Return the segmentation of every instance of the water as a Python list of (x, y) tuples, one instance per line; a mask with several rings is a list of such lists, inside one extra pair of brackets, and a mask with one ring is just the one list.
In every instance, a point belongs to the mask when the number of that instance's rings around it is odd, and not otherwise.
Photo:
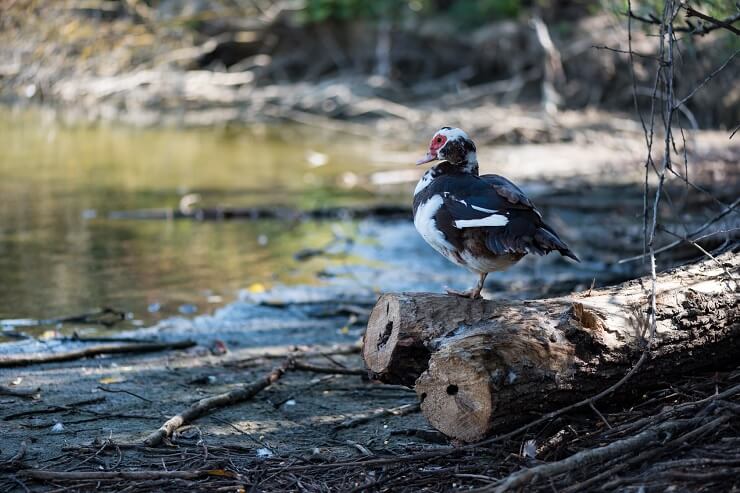
[[(114, 220), (107, 217), (111, 211), (176, 206), (184, 193), (199, 193), (201, 205), (285, 205), (305, 209), (328, 205), (345, 205), (403, 199), (380, 197), (353, 185), (371, 172), (395, 166), (372, 161), (367, 140), (319, 133), (292, 127), (273, 128), (185, 130), (114, 127), (69, 127), (55, 123), (39, 113), (0, 114), (0, 319), (19, 318), (44, 319), (80, 313), (108, 305), (124, 311), (145, 326), (173, 314), (205, 313), (234, 299), (240, 288), (258, 292), (275, 284), (319, 283), (319, 274), (335, 260), (319, 257), (301, 263), (292, 257), (300, 249), (328, 244), (337, 226), (328, 222), (234, 221), (221, 222)], [(356, 224), (347, 221), (339, 226), (349, 234)]]

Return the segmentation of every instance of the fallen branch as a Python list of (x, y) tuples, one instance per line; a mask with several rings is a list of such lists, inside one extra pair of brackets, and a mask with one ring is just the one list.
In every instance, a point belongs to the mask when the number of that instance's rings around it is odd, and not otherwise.
[(106, 326), (112, 326), (126, 319), (126, 312), (109, 307), (104, 307), (99, 310), (66, 317), (60, 317), (48, 320), (41, 321), (42, 324), (47, 325), (62, 323), (100, 324)]
[(290, 363), (290, 369), (294, 370), (311, 372), (315, 373), (349, 375), (358, 375), (362, 376), (367, 375), (367, 371), (365, 369), (357, 368), (343, 368), (319, 366), (301, 362), (293, 359)]
[(374, 410), (366, 413), (360, 414), (335, 426), (335, 430), (351, 428), (370, 421), (377, 418), (387, 416), (403, 416), (420, 411), (420, 405), (417, 403), (413, 403), (387, 409), (383, 408)]
[(179, 471), (78, 471), (71, 472), (40, 470), (24, 470), (19, 472), (26, 477), (39, 480), (46, 481), (92, 480), (97, 481), (132, 480), (173, 479), (199, 479), (207, 476), (236, 477), (234, 473), (225, 475), (223, 470)]
[(122, 389), (112, 389), (104, 387), (99, 385), (97, 388), (102, 391), (112, 393), (124, 393), (132, 396), (149, 403), (153, 403), (153, 401), (130, 391)]
[[(494, 488), (484, 488), (479, 491), (492, 491), (500, 493), (517, 489), (526, 485), (536, 478), (541, 477), (548, 477), (569, 472), (595, 464), (602, 464), (617, 457), (643, 449), (651, 443), (661, 440), (666, 434), (671, 435), (691, 429), (702, 423), (703, 418), (669, 421), (622, 440), (616, 441), (602, 447), (581, 451), (561, 461), (543, 464), (535, 467), (522, 470), (509, 476)], [(730, 418), (726, 416), (722, 416), (712, 421), (711, 424), (720, 424)]]
[(99, 397), (93, 398), (62, 405), (57, 405), (44, 408), (28, 410), (8, 415), (1, 418), (5, 421), (9, 421), (28, 416), (43, 414), (51, 414), (59, 412), (72, 411), (76, 411), (80, 407), (95, 404), (99, 404), (107, 399), (103, 396)]
[(223, 366), (241, 368), (258, 364), (261, 360), (280, 359), (290, 358), (294, 360), (299, 358), (304, 359), (319, 357), (329, 357), (335, 355), (342, 355), (357, 354), (361, 352), (362, 348), (358, 345), (352, 344), (333, 349), (329, 349), (324, 351), (307, 351), (303, 352), (297, 351), (277, 353), (267, 353), (251, 356), (243, 359), (224, 362)]
[(0, 462), (0, 466), (4, 466), (13, 465), (18, 463), (22, 460), (26, 453), (28, 444), (26, 440), (22, 440), (20, 444), (17, 452), (10, 458), (4, 461)]
[(31, 390), (19, 389), (15, 389), (8, 387), (0, 385), (0, 395), (4, 395), (29, 399), (38, 399), (40, 396), (40, 390), (39, 388)]
[(262, 390), (279, 380), (290, 366), (288, 361), (258, 381), (229, 392), (206, 398), (196, 402), (183, 412), (169, 419), (157, 430), (146, 437), (143, 442), (146, 446), (153, 447), (161, 444), (165, 438), (169, 438), (176, 429), (206, 414), (212, 410), (240, 403), (253, 397)]
[(196, 345), (195, 341), (187, 340), (182, 341), (157, 343), (105, 344), (64, 352), (49, 354), (39, 354), (17, 357), (0, 359), (0, 368), (15, 367), (56, 362), (68, 361), (92, 357), (105, 354), (138, 353), (143, 353), (170, 350), (185, 349)]
[[(23, 319), (21, 326), (30, 327), (44, 325), (52, 325), (68, 323), (99, 324), (110, 327), (126, 319), (126, 313), (116, 309), (108, 307), (104, 307), (100, 309), (92, 312), (87, 312), (75, 315), (45, 319)], [(10, 320), (0, 320), (0, 322), (5, 322), (5, 324), (13, 326), (18, 321)]]

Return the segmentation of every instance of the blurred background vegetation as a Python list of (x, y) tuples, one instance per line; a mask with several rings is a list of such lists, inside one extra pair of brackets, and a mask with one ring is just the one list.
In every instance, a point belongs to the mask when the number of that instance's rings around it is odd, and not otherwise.
[[(486, 83), (509, 80), (514, 88), (495, 86), (477, 96), (499, 104), (540, 103), (547, 94), (556, 107), (576, 109), (591, 107), (621, 110), (630, 103), (632, 83), (626, 54), (606, 49), (626, 50), (626, 1), (620, 0), (133, 0), (3, 0), (0, 27), (0, 101), (67, 105), (92, 120), (114, 119), (143, 124), (167, 121), (188, 124), (296, 119), (286, 108), (344, 120), (398, 116), (404, 111), (367, 100), (371, 97), (402, 104), (412, 101), (434, 101)], [(681, 54), (678, 90), (687, 91), (740, 47), (740, 37), (720, 28), (708, 34), (680, 33)], [(702, 92), (687, 107), (692, 125), (733, 127), (740, 118), (740, 90), (737, 86), (738, 64), (734, 63), (713, 81), (713, 94)], [(655, 25), (635, 21), (633, 42), (637, 57), (638, 96), (646, 99), (650, 91)], [(696, 0), (686, 4), (723, 20), (739, 13), (733, 0)], [(632, 10), (641, 17), (661, 16), (661, 0), (632, 1)], [(228, 106), (232, 110), (200, 120), (177, 112)], [(699, 32), (707, 23), (679, 12), (676, 25)], [(550, 74), (553, 91), (543, 93), (543, 80)], [(544, 48), (542, 35), (552, 39), (552, 53)], [(117, 82), (103, 78), (139, 74)], [(321, 84), (332, 84), (332, 92), (324, 92)], [(189, 72), (206, 70), (213, 76)]]

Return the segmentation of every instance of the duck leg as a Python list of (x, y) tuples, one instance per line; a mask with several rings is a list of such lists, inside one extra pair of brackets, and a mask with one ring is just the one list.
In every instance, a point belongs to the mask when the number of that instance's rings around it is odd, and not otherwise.
[(446, 290), (447, 294), (449, 294), (464, 297), (468, 297), (472, 299), (478, 299), (482, 298), (481, 293), (484, 283), (488, 273), (481, 273), (477, 285), (473, 288), (469, 290), (464, 291), (460, 291), (454, 290), (447, 288)]

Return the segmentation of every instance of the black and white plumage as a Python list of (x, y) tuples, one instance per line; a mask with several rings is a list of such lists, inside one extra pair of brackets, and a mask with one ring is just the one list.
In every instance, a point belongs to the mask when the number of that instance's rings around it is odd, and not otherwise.
[(506, 269), (529, 253), (543, 255), (553, 251), (578, 261), (577, 257), (559, 237), (555, 231), (543, 221), (542, 216), (522, 190), (509, 180), (499, 175), (479, 175), (475, 144), (461, 129), (444, 127), (433, 136), (428, 153), (417, 164), (438, 160), (444, 160), (427, 171), (418, 183), (414, 193), (414, 223), (417, 230), (430, 245), (449, 260), (479, 274), (479, 281), (475, 288), (462, 293), (448, 290), (449, 293), (479, 298), (487, 273)]

